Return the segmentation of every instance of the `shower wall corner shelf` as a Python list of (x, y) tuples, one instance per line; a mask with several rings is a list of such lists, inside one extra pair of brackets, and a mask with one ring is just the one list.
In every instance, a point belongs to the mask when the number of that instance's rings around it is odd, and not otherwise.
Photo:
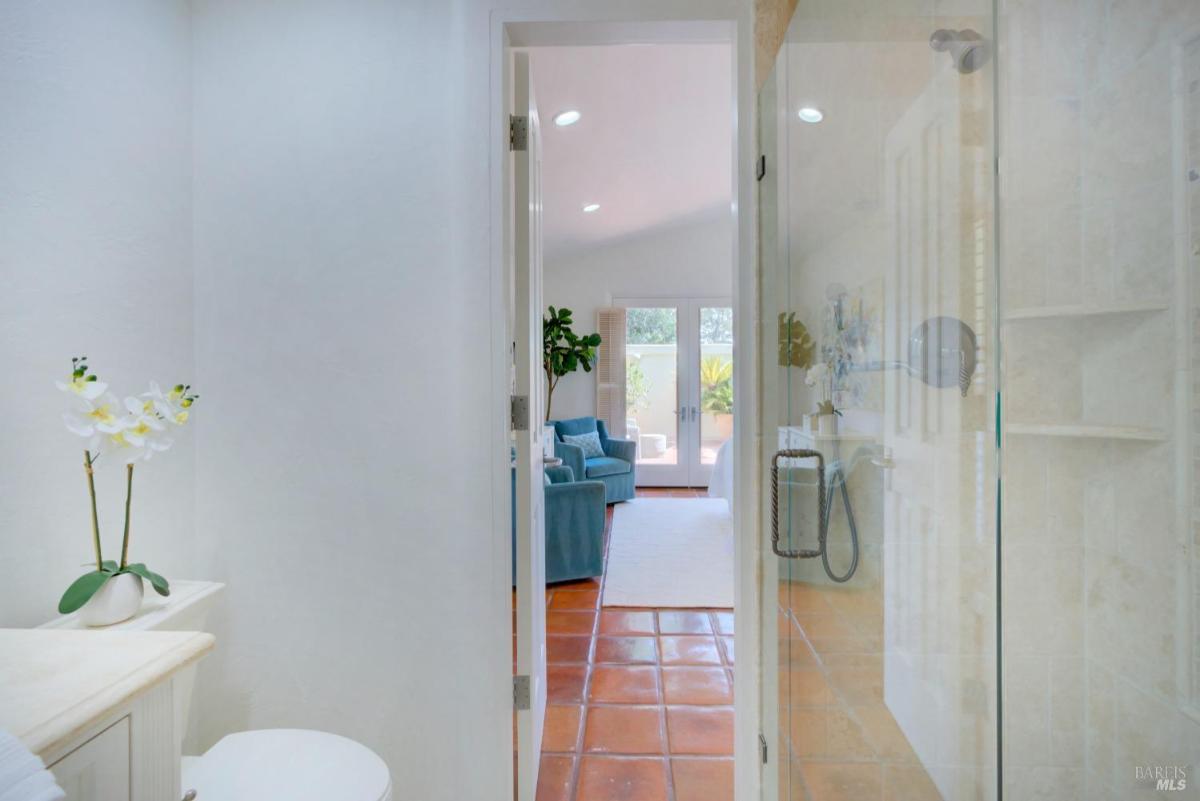
[(1171, 307), (1170, 300), (1151, 300), (1095, 306), (1076, 305), (1066, 306), (1025, 307), (1012, 309), (1004, 313), (1003, 317), (1005, 321), (1093, 317), (1129, 314), (1150, 313), (1168, 311)]
[(1054, 424), (1006, 422), (1005, 429), (1008, 434), (1054, 437), (1123, 440), (1154, 442), (1163, 442), (1167, 440), (1167, 434), (1163, 429), (1150, 427), (1084, 424)]

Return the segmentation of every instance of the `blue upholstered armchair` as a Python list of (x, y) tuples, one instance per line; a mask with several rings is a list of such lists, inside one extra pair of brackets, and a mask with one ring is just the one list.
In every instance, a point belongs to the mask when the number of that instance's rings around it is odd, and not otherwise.
[[(548, 583), (600, 576), (603, 571), (603, 535), (605, 523), (605, 487), (600, 481), (575, 481), (573, 473), (568, 466), (545, 468), (546, 484), (544, 488), (546, 577)], [(516, 585), (516, 473), (514, 468), (512, 475), (513, 584)]]
[[(606, 502), (610, 503), (632, 499), (635, 494), (635, 469), (636, 447), (634, 441), (610, 438), (604, 422), (593, 417), (581, 417), (572, 419), (551, 422), (555, 431), (555, 455), (573, 470), (574, 474), (583, 478), (602, 481), (606, 488)], [(590, 432), (598, 433), (604, 455), (586, 457), (581, 447), (564, 442), (562, 437), (585, 434)]]

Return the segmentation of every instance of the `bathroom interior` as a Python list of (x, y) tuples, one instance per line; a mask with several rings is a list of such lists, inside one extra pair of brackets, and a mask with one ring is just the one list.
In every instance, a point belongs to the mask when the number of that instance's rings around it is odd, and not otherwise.
[[(499, 430), (481, 407), (507, 375), (484, 364), (497, 302), (489, 292), (487, 21), (497, 2), (198, 0), (0, 2), (0, 356), (7, 382), (0, 427), (9, 457), (0, 468), (8, 572), (0, 586), (0, 677), (33, 665), (38, 695), (0, 681), (0, 728), (27, 724), (25, 745), (59, 770), (69, 800), (166, 799), (199, 784), (199, 799), (506, 799), (511, 769), (509, 530), (489, 542), (510, 466), (475, 457)], [(758, 438), (761, 534), (763, 776), (741, 780), (759, 756), (757, 730), (738, 742), (738, 783), (773, 801), (1111, 801), (1200, 797), (1200, 9), (1198, 0), (793, 0), (758, 90), (757, 281)], [(196, 377), (195, 427), (136, 474), (133, 554), (172, 580), (169, 606), (146, 584), (146, 612), (82, 649), (53, 605), (92, 551), (79, 450), (60, 429), (54, 378), (82, 351), (112, 384)], [(104, 464), (95, 475), (107, 557), (118, 550), (125, 474)]]
[[(1200, 265), (1200, 3), (1177, 0), (957, 0), (846, 3), (800, 0), (759, 97), (759, 137), (766, 164), (759, 183), (763, 404), (762, 464), (778, 468), (765, 476), (764, 521), (775, 521), (778, 700), (778, 798), (798, 799), (1079, 799), (1117, 801), (1154, 796), (1200, 798), (1193, 771), (1200, 762), (1200, 557), (1197, 456)], [(814, 413), (827, 401), (838, 413), (831, 427)]]

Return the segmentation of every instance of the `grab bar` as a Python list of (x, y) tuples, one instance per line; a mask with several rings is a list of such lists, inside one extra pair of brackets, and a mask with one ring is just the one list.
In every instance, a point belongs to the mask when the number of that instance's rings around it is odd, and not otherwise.
[(784, 449), (776, 452), (773, 456), (771, 470), (771, 545), (773, 553), (778, 556), (791, 559), (802, 558), (814, 558), (822, 556), (824, 544), (822, 536), (821, 548), (815, 549), (784, 550), (779, 547), (779, 463), (782, 458), (816, 458), (818, 463), (818, 525), (823, 528), (827, 517), (826, 507), (825, 464), (824, 456), (820, 451), (807, 449)]

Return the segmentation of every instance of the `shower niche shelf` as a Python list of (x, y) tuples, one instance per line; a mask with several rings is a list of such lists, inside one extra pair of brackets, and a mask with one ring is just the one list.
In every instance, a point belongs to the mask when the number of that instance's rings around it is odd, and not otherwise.
[(1098, 317), (1117, 315), (1152, 313), (1168, 311), (1171, 307), (1169, 300), (1156, 300), (1094, 306), (1077, 305), (1069, 306), (1053, 306), (1014, 308), (1004, 313), (1003, 317), (1005, 321)]
[(1056, 424), (1005, 422), (1005, 429), (1008, 434), (1053, 437), (1123, 440), (1154, 442), (1162, 442), (1168, 440), (1164, 429), (1148, 427), (1084, 424)]

